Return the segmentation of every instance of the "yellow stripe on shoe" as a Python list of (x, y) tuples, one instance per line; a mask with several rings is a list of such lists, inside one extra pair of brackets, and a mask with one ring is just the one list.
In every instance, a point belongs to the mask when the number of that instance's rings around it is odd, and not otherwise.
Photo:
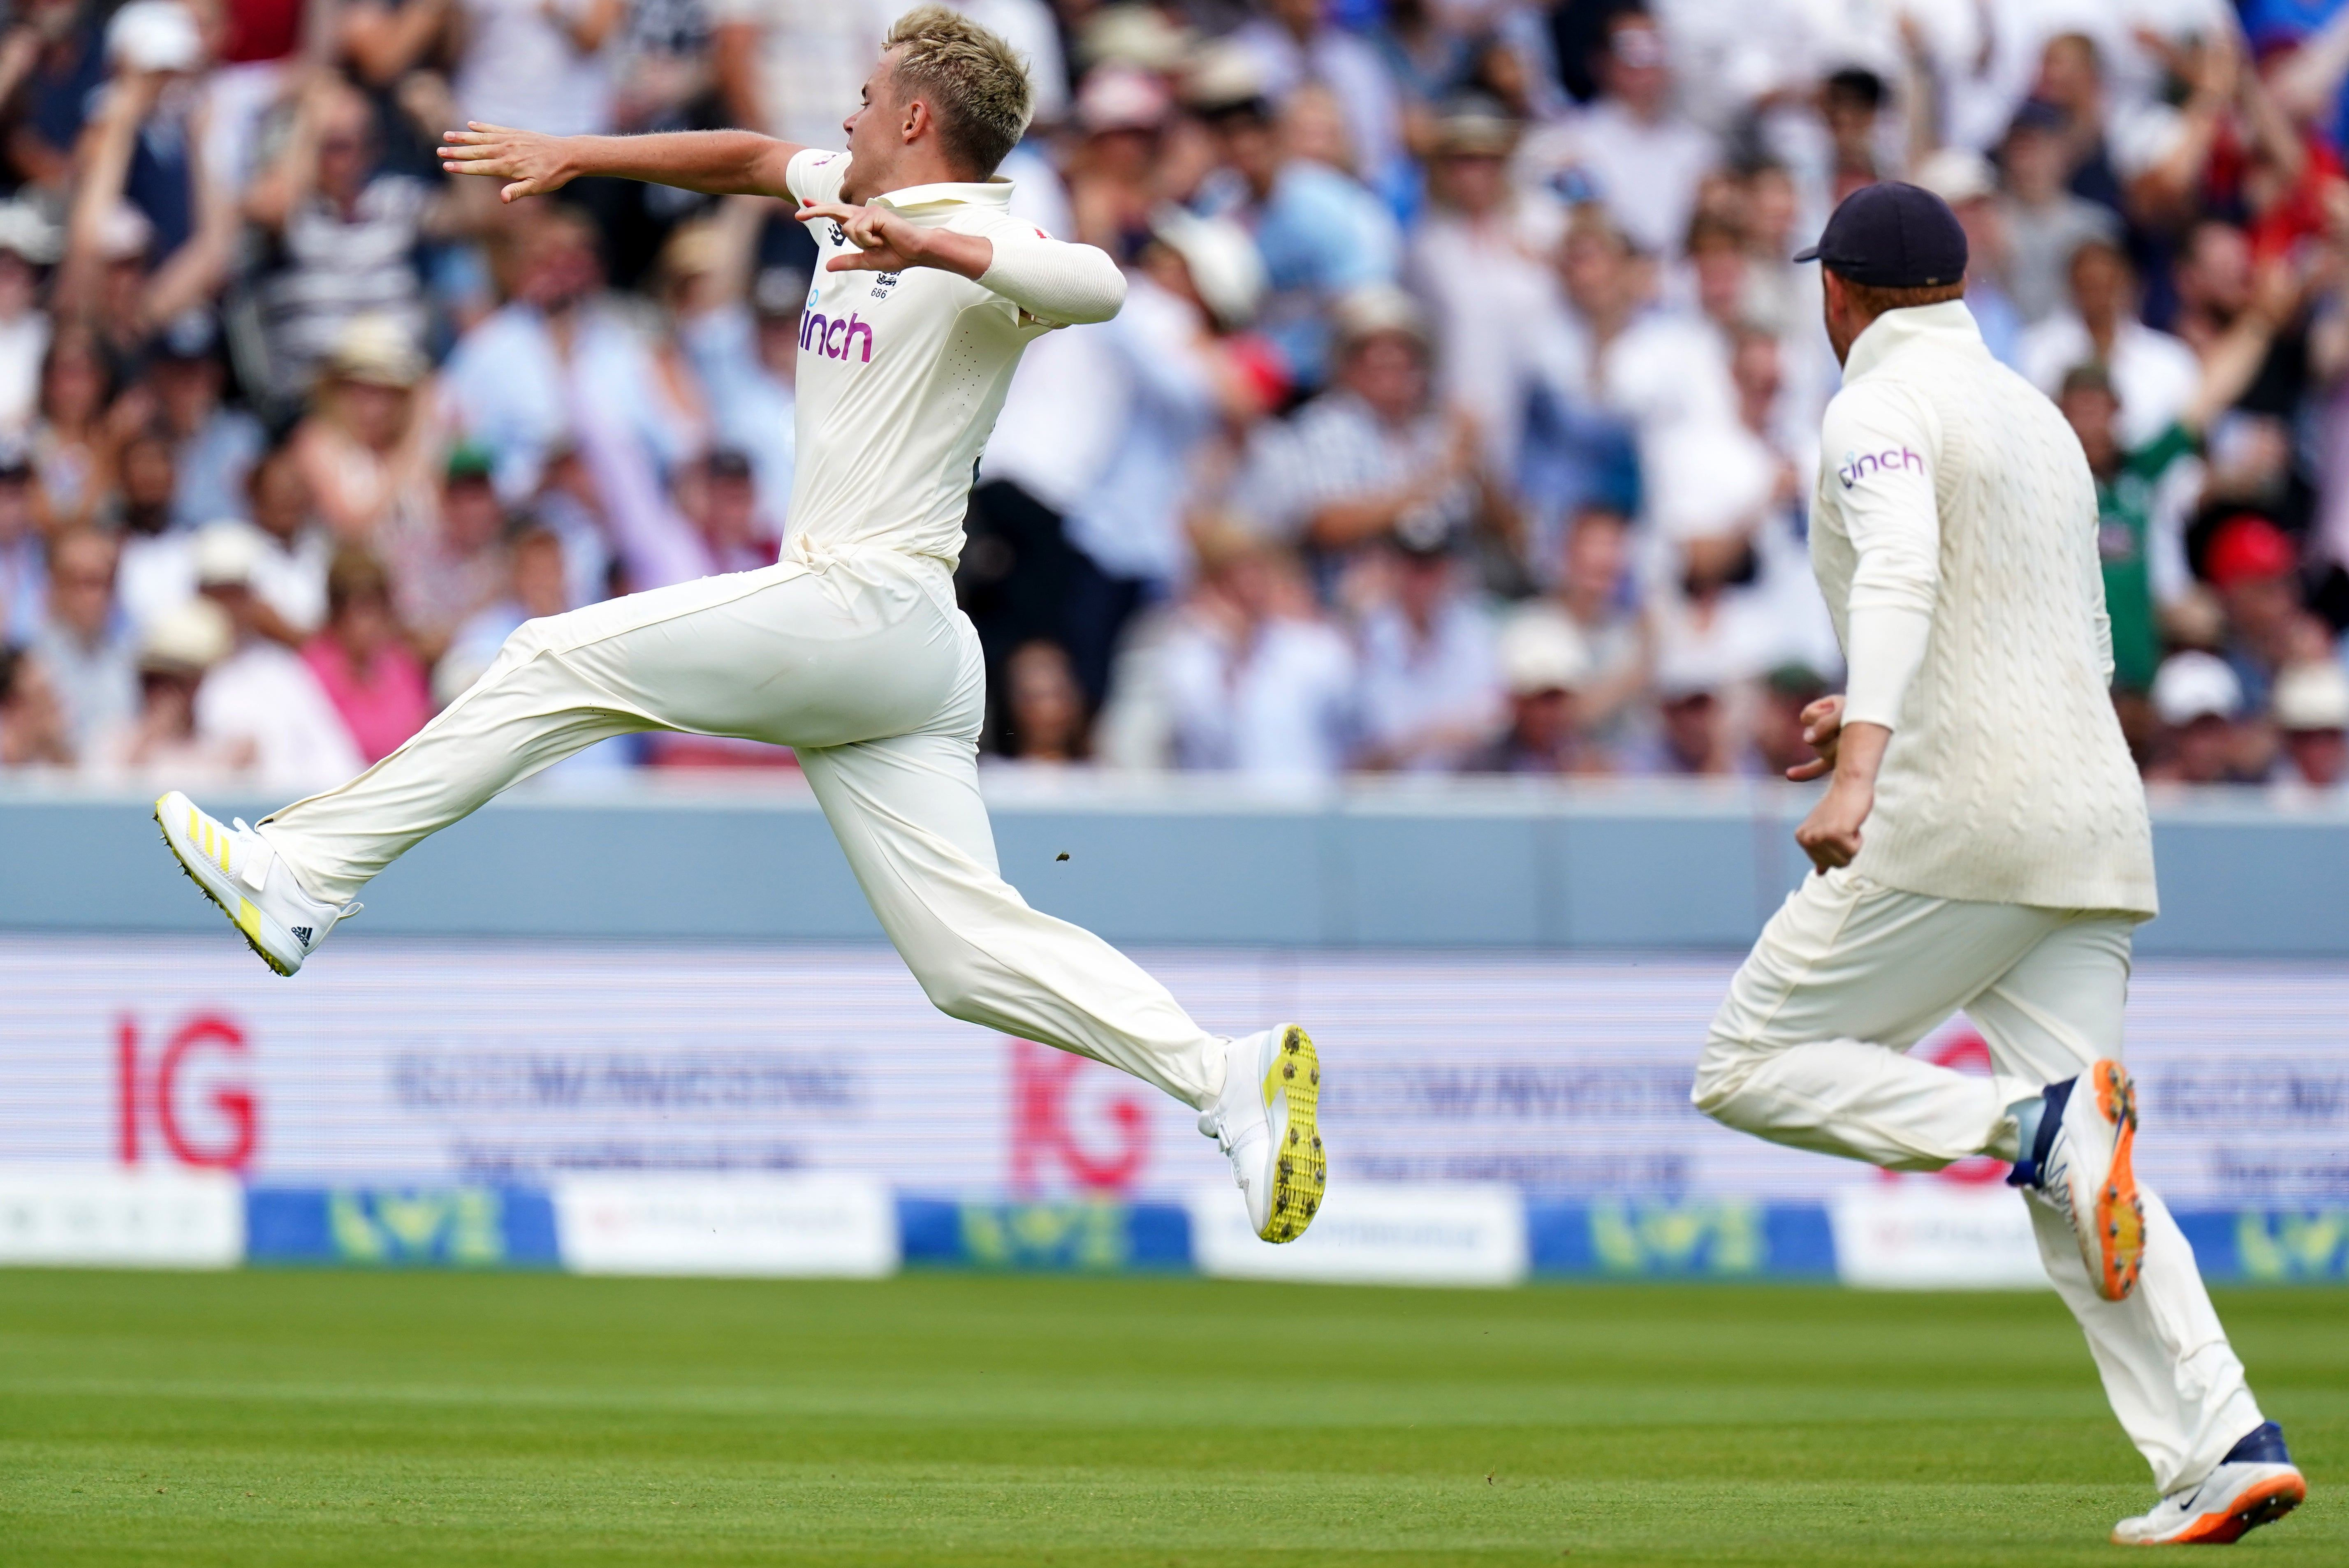
[(1286, 1122), (1275, 1160), (1276, 1173), (1272, 1200), (1260, 1239), (1276, 1243), (1290, 1242), (1302, 1235), (1319, 1211), (1327, 1185), (1327, 1152), (1317, 1123), (1320, 1070), (1313, 1041), (1301, 1026), (1287, 1025), (1260, 1088), (1268, 1112), (1277, 1096), (1286, 1098)]

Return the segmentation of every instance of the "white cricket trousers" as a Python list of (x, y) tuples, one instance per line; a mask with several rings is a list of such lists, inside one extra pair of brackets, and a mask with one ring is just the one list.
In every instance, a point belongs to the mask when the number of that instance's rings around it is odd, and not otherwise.
[(984, 711), (984, 665), (976, 633), (957, 607), (943, 562), (877, 550), (684, 583), (525, 624), (477, 683), (406, 744), (344, 787), (293, 804), (265, 820), (261, 830), (314, 897), (344, 903), (401, 853), (519, 781), (595, 742), (627, 732), (666, 729), (791, 745), (881, 924), (933, 1003), (954, 1017), (1105, 1061), (1204, 1109), (1222, 1088), (1224, 1042), (1200, 1029), (1160, 984), (1095, 934), (1033, 910), (1001, 877), (978, 780), (976, 741)]
[[(1884, 887), (1841, 870), (1807, 877), (1767, 925), (1714, 1018), (1691, 1098), (1710, 1117), (1771, 1140), (1902, 1171), (1930, 1171), (1974, 1154), (2015, 1159), (2016, 1126), (2007, 1108), (2104, 1058), (2120, 1059), (2134, 916), (1940, 899)], [(2205, 1289), (2189, 1246), (2158, 1196), (2143, 1191), (2148, 1235), (2141, 1281), (2123, 1303), (2098, 1297), (2064, 1216), (2026, 1198), (2047, 1274), (2083, 1328), (2114, 1410), (2165, 1492), (2199, 1482), (2262, 1418)], [(1904, 1054), (1960, 1009), (1977, 1026), (1992, 1056), (1993, 1078), (1966, 1075)]]

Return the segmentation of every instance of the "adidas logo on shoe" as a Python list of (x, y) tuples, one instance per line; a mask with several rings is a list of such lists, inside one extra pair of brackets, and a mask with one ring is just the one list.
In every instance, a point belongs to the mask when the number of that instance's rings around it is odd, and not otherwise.
[(305, 953), (314, 945), (314, 928), (309, 926), (295, 926), (290, 928), (291, 934), (300, 942)]

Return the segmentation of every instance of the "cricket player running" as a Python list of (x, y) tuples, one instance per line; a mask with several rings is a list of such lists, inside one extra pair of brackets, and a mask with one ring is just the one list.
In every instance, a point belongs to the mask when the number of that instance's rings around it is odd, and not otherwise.
[(1000, 876), (975, 766), (985, 688), (980, 647), (951, 582), (972, 475), (1025, 344), (1057, 325), (1108, 320), (1123, 302), (1123, 274), (1102, 250), (1052, 240), (1009, 215), (1010, 182), (991, 175), (1024, 132), (1031, 104), (1022, 64), (1002, 41), (954, 12), (926, 5), (895, 24), (837, 153), (740, 131), (557, 138), (478, 123), (445, 138), (447, 170), (502, 180), (505, 201), (549, 192), (586, 175), (619, 176), (712, 193), (790, 194), (824, 259), (809, 298), (797, 376), (797, 465), (789, 539), (776, 565), (641, 593), (524, 624), (481, 679), (407, 744), (347, 785), (285, 808), (254, 827), (217, 822), (176, 791), (159, 800), (156, 814), (175, 856), (276, 972), (294, 975), (387, 864), (509, 787), (603, 738), (648, 729), (746, 738), (791, 746), (882, 925), (932, 1001), (949, 1016), (1107, 1062), (1189, 1103), (1228, 1156), (1258, 1235), (1283, 1243), (1302, 1233), (1320, 1204), (1327, 1166), (1316, 1119), (1319, 1070), (1312, 1041), (1293, 1024), (1233, 1041), (1206, 1034), (1155, 980), (1097, 936), (1032, 910)]
[[(2133, 926), (2158, 913), (2145, 796), (2106, 693), (2114, 664), (2096, 550), (2097, 504), (2083, 451), (2054, 405), (1990, 356), (1962, 300), (1967, 241), (1951, 211), (1922, 189), (1890, 182), (1862, 189), (1841, 203), (1806, 260), (1824, 263), (1825, 321), (1846, 378), (1827, 409), (1810, 542), (1815, 569), (1847, 657), (1848, 687), (1804, 716), (1818, 760), (1789, 774), (1831, 781), (1795, 836), (1816, 867), (1768, 924), (1713, 1020), (1692, 1099), (1719, 1121), (1778, 1142), (1904, 1171), (1931, 1171), (1974, 1154), (2013, 1161), (2053, 1284), (2081, 1323), (2117, 1418), (2151, 1466), (2162, 1500), (2113, 1531), (2118, 1543), (2230, 1542), (2302, 1502), (2305, 1483), (2248, 1387), (2183, 1236), (2159, 1199), (2133, 1178), (2134, 1087), (2119, 1059)], [(1960, 1008), (1978, 1026), (1994, 1058), (1990, 1080), (1911, 1058), (1907, 1050)]]

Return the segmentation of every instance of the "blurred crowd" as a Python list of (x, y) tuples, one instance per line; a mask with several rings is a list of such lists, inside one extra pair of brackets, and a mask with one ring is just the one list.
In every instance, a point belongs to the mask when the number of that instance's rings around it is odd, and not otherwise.
[[(957, 582), (990, 665), (985, 748), (1007, 769), (1179, 769), (1309, 782), (1348, 773), (1763, 776), (1806, 758), (1798, 715), (1842, 676), (1805, 546), (1821, 409), (1838, 384), (1812, 269), (1788, 262), (1854, 188), (1903, 178), (1949, 200), (1970, 233), (1969, 304), (1992, 352), (2059, 403), (2095, 471), (2121, 722), (2149, 779), (2328, 795), (2349, 770), (2349, 0), (966, 0), (1030, 61), (1038, 115), (1004, 170), (1030, 222), (1109, 250), (1132, 280), (1115, 321), (1050, 333), (1029, 349), (978, 470)], [(439, 170), (433, 142), (467, 119), (564, 133), (740, 126), (833, 147), (900, 0), (16, 0), (0, 45), (0, 769), (283, 793), (331, 784), (392, 749), (478, 677), (524, 619), (773, 558), (792, 521), (793, 365), (814, 249), (783, 203), (593, 181), (515, 206)], [(606, 742), (557, 767), (558, 780), (647, 767), (790, 766), (776, 748), (666, 734)]]

